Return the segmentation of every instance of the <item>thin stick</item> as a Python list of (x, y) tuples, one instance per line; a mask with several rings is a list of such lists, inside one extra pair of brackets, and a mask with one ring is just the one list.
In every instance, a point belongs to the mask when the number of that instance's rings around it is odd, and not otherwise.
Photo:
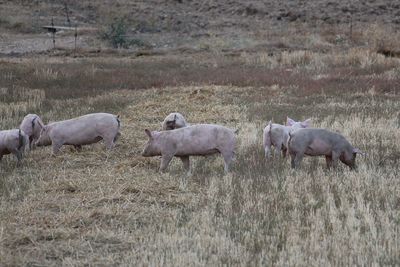
[(352, 34), (353, 32), (353, 22), (352, 13), (350, 13), (350, 27), (349, 32), (350, 40), (354, 39), (353, 38)]
[(77, 43), (77, 38), (78, 34), (77, 29), (77, 25), (75, 25), (75, 29), (74, 38), (75, 38), (74, 43), (74, 52), (76, 55)]
[(66, 0), (64, 4), (65, 4), (65, 9), (67, 20), (69, 27), (71, 27), (71, 22), (69, 16), (68, 8), (68, 4)]
[(54, 23), (53, 18), (52, 16), (51, 25), (53, 27), (52, 32), (53, 45), (53, 49), (55, 49), (55, 37), (56, 29), (54, 27)]

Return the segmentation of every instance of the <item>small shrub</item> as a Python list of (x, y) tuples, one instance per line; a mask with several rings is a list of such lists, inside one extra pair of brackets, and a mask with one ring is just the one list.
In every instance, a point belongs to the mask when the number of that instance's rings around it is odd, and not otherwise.
[(127, 31), (127, 25), (124, 19), (118, 19), (116, 20), (110, 24), (106, 30), (101, 33), (101, 37), (102, 39), (107, 41), (114, 48), (128, 48), (129, 44), (129, 42), (126, 35)]
[(12, 18), (6, 17), (4, 18), (0, 18), (0, 28), (3, 28), (13, 32), (24, 33), (34, 33), (36, 32), (32, 25), (29, 24), (19, 20), (19, 18)]
[(130, 40), (129, 41), (129, 46), (133, 46), (142, 47), (150, 48), (150, 46), (145, 42), (139, 39), (135, 38), (134, 38)]
[(101, 39), (105, 40), (106, 41), (114, 48), (129, 48), (130, 46), (143, 47), (149, 48), (149, 45), (143, 41), (139, 39), (135, 38), (130, 38), (127, 36), (128, 26), (125, 20), (121, 18), (116, 20), (108, 26), (108, 28), (100, 34)]

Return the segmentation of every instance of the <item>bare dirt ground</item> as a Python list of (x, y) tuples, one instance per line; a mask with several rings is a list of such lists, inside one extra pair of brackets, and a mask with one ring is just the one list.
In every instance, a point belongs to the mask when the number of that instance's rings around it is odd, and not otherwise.
[[(4, 56), (14, 56), (24, 54), (32, 53), (44, 52), (52, 50), (54, 46), (51, 34), (43, 33), (41, 34), (5, 34), (1, 36), (2, 40), (1, 41), (2, 45), (1, 52)], [(73, 50), (75, 47), (75, 38), (72, 36), (57, 36), (57, 47), (61, 47), (65, 49)], [(76, 46), (80, 48), (89, 48), (87, 37), (80, 37), (77, 40)]]

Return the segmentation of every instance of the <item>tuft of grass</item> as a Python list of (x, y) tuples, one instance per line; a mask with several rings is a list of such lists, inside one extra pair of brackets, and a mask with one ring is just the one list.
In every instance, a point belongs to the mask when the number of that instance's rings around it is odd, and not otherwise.
[(114, 22), (113, 22), (109, 25), (107, 29), (100, 33), (100, 37), (104, 40), (105, 40), (114, 48), (127, 48), (129, 44), (129, 43), (126, 36), (127, 34), (127, 26), (125, 21), (122, 17), (118, 19), (114, 19)]
[(133, 38), (129, 37), (128, 32), (128, 26), (127, 21), (123, 18), (115, 18), (111, 24), (105, 29), (100, 33), (100, 39), (107, 41), (112, 48), (128, 48), (131, 46), (149, 48), (148, 44), (142, 40), (138, 38)]
[(0, 18), (0, 28), (6, 29), (8, 31), (26, 34), (35, 33), (37, 33), (37, 29), (18, 16), (16, 17), (9, 17), (5, 16), (5, 17)]

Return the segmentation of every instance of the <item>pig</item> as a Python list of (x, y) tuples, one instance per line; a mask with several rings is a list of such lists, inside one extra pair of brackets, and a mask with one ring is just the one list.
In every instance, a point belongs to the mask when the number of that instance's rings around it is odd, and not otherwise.
[(336, 167), (338, 159), (346, 165), (350, 167), (350, 169), (356, 169), (355, 159), (357, 154), (363, 154), (358, 148), (354, 148), (341, 134), (324, 129), (316, 128), (309, 128), (305, 129), (299, 129), (292, 132), (291, 131), (288, 144), (289, 146), (289, 153), (291, 157), (291, 167), (296, 168), (298, 167), (304, 155), (313, 156), (325, 156), (326, 160), (327, 168)]
[(95, 143), (104, 140), (107, 149), (112, 149), (115, 145), (115, 143), (120, 135), (119, 131), (120, 127), (120, 123), (119, 116), (107, 113), (94, 113), (67, 120), (50, 123), (42, 128), (41, 131), (40, 136), (36, 143), (37, 146), (43, 146), (52, 145), (53, 155), (57, 154), (63, 145), (72, 145), (81, 150), (81, 146)]
[(224, 171), (228, 173), (230, 164), (233, 160), (236, 141), (235, 131), (220, 125), (210, 124), (199, 124), (195, 125), (167, 131), (154, 131), (150, 132), (147, 128), (145, 131), (149, 139), (141, 155), (145, 157), (161, 156), (160, 172), (165, 172), (166, 168), (173, 157), (179, 157), (183, 163), (184, 167), (188, 174), (191, 173), (189, 157), (192, 156), (204, 156), (219, 153), (223, 156), (224, 162)]
[(179, 113), (175, 112), (174, 113), (170, 113), (164, 120), (162, 124), (162, 129), (163, 131), (167, 130), (171, 130), (180, 128), (185, 127), (190, 125), (186, 122), (186, 121), (183, 115)]
[(270, 121), (264, 129), (263, 134), (263, 143), (265, 155), (267, 159), (271, 156), (271, 146), (273, 145), (275, 148), (275, 155), (279, 156), (278, 155), (281, 150), (284, 158), (287, 154), (287, 144), (289, 137), (290, 132), (296, 129), (302, 128), (306, 128), (310, 127), (311, 119), (306, 120), (301, 122), (297, 122), (287, 116), (287, 121), (286, 125), (275, 124)]
[(35, 114), (29, 114), (27, 115), (26, 115), (21, 123), (19, 128), (28, 136), (29, 140), (29, 149), (33, 149), (33, 147), (40, 135), (41, 129), (43, 128), (44, 124), (39, 116)]
[(20, 161), (21, 161), (24, 153), (29, 143), (29, 139), (27, 135), (20, 129), (13, 129), (11, 130), (6, 130), (0, 131), (0, 160), (2, 159), (3, 155), (10, 154), (10, 153), (14, 154), (18, 161), (17, 165), (20, 165)]

